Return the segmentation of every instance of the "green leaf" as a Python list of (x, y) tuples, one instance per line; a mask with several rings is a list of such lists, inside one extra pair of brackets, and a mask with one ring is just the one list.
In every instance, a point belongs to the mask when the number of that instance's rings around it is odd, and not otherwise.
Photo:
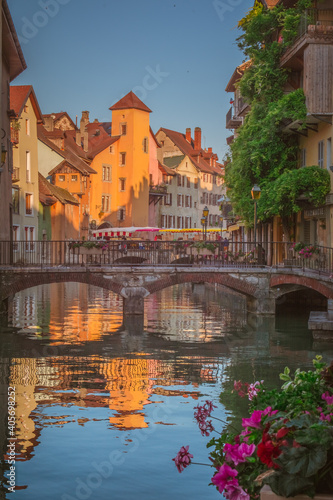
[(307, 478), (297, 476), (284, 473), (282, 474), (276, 473), (266, 478), (264, 478), (263, 483), (269, 485), (274, 493), (280, 496), (285, 497), (291, 497), (305, 492), (313, 497), (315, 493), (313, 481)]
[(317, 473), (326, 464), (327, 458), (327, 451), (319, 447), (309, 449), (301, 446), (301, 447), (286, 449), (275, 461), (287, 474), (298, 474), (303, 477), (310, 477)]

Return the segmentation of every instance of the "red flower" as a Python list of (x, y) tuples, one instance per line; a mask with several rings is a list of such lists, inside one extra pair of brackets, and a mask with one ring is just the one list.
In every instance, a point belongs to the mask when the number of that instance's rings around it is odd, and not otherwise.
[(278, 446), (274, 444), (270, 437), (268, 433), (263, 434), (262, 442), (258, 444), (257, 451), (257, 455), (261, 462), (265, 463), (268, 467), (273, 468), (279, 468), (273, 461), (273, 459), (278, 457), (282, 453)]

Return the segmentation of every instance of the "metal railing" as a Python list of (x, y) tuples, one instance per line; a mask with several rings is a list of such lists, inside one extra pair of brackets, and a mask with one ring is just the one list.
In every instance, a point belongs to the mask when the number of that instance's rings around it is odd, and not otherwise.
[(185, 266), (209, 266), (238, 268), (261, 267), (273, 268), (277, 267), (307, 269), (318, 273), (331, 275), (333, 271), (333, 249), (328, 247), (306, 246), (294, 248), (291, 243), (279, 242), (262, 243), (256, 245), (252, 242), (231, 242), (226, 246), (223, 241), (198, 241), (194, 242), (182, 240), (178, 241), (117, 240), (101, 241), (20, 241), (14, 242), (0, 241), (0, 266), (20, 268), (30, 267), (89, 266), (162, 266), (170, 265)]

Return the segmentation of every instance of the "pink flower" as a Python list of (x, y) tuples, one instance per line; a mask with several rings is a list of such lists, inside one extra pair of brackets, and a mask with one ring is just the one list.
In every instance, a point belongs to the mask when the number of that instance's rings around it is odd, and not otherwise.
[(193, 458), (193, 455), (189, 453), (189, 446), (184, 447), (183, 445), (180, 450), (177, 454), (175, 458), (171, 459), (174, 461), (179, 473), (181, 473), (183, 469), (190, 465), (191, 461), (191, 458)]
[(206, 400), (205, 404), (203, 406), (199, 406), (199, 405), (193, 408), (198, 411), (194, 411), (194, 416), (200, 426), (200, 422), (205, 422), (206, 418), (210, 416), (211, 413), (215, 407), (217, 406), (213, 405), (212, 401)]
[(261, 420), (262, 414), (263, 412), (259, 410), (254, 410), (250, 418), (243, 418), (242, 421), (242, 425), (244, 428), (247, 427), (257, 428), (260, 429), (261, 427)]
[(321, 397), (326, 401), (328, 405), (333, 405), (333, 395), (330, 395), (328, 391), (325, 391), (327, 392), (323, 393)]
[(249, 445), (245, 443), (239, 445), (235, 444), (237, 445), (226, 444), (223, 449), (226, 455), (226, 460), (230, 461), (234, 463), (234, 465), (238, 465), (240, 463), (245, 462), (247, 457), (251, 456), (254, 452), (256, 447), (254, 444)]
[(261, 382), (257, 381), (253, 384), (250, 384), (248, 390), (248, 397), (250, 401), (256, 396), (257, 396), (259, 391), (260, 391), (260, 386), (263, 382), (263, 379)]
[(223, 464), (220, 468), (218, 472), (213, 476), (211, 480), (213, 484), (217, 487), (218, 487), (219, 492), (222, 493), (224, 489), (225, 489), (227, 484), (238, 486), (238, 481), (234, 478), (238, 475), (238, 471), (232, 468), (226, 464)]
[(224, 493), (225, 498), (229, 500), (249, 500), (250, 498), (249, 494), (244, 491), (239, 484), (235, 485), (230, 483), (231, 484), (226, 485), (226, 487)]
[(206, 420), (199, 422), (199, 428), (203, 436), (209, 436), (210, 432), (211, 432), (215, 429), (214, 428), (212, 425), (212, 424), (211, 420)]
[(323, 414), (325, 413), (321, 413), (320, 416), (320, 420), (323, 421), (331, 422), (333, 414), (331, 413), (328, 415)]

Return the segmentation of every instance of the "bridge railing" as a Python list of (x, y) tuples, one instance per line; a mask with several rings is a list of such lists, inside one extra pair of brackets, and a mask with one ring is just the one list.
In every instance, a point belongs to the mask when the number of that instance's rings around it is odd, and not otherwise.
[(322, 273), (332, 273), (333, 257), (333, 249), (328, 247), (294, 245), (290, 243), (282, 242), (257, 243), (249, 242), (230, 242), (227, 246), (221, 241), (147, 241), (113, 240), (111, 241), (20, 241), (14, 242), (0, 241), (0, 266), (12, 266), (19, 267), (36, 266), (43, 267), (66, 266), (162, 266), (169, 265), (233, 267), (237, 268), (250, 267), (288, 267), (307, 269)]

